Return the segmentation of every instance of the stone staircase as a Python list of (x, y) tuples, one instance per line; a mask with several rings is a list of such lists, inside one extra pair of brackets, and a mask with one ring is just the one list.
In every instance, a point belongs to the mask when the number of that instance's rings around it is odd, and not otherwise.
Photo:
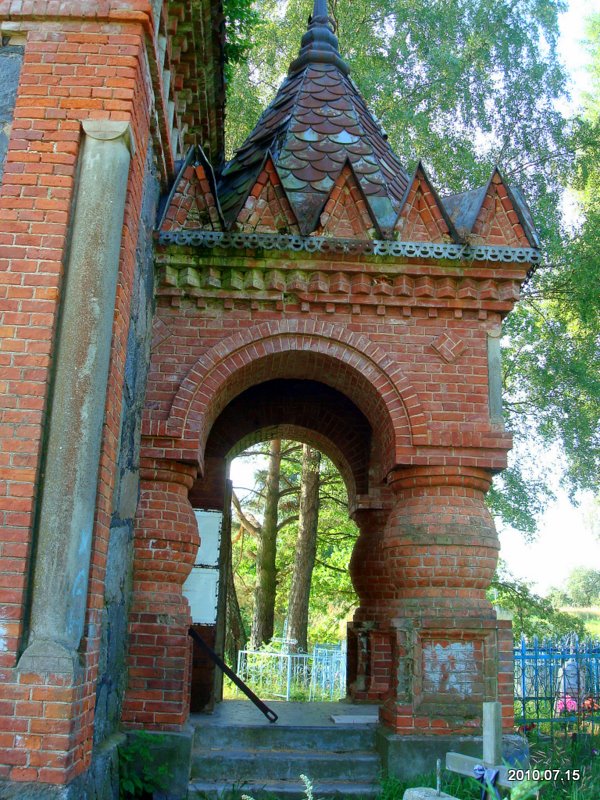
[(292, 725), (279, 723), (272, 725), (237, 725), (229, 727), (204, 725), (197, 721), (188, 799), (214, 798), (231, 789), (253, 796), (268, 795), (287, 798), (300, 798), (305, 796), (305, 787), (299, 776), (303, 773), (312, 781), (314, 798), (330, 798), (342, 795), (355, 798), (374, 798), (379, 793), (380, 759), (375, 748), (375, 724), (345, 724), (328, 726)]

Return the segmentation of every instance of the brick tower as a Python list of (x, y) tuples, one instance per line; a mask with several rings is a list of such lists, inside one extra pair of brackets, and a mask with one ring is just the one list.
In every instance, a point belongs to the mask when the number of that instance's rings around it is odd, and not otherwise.
[(200, 535), (193, 508), (224, 511), (227, 463), (251, 442), (283, 436), (312, 444), (331, 457), (344, 478), (360, 534), (349, 569), (361, 604), (349, 629), (349, 686), (353, 700), (379, 702), (383, 736), (446, 737), (478, 732), (482, 700), (501, 700), (506, 731), (512, 729), (512, 641), (510, 623), (499, 621), (485, 595), (496, 565), (499, 542), (484, 499), (493, 475), (504, 468), (511, 441), (502, 424), (499, 343), (501, 320), (512, 309), (528, 271), (539, 258), (537, 237), (521, 194), (495, 169), (486, 186), (441, 199), (421, 163), (408, 175), (350, 78), (324, 0), (317, 0), (299, 53), (278, 93), (232, 161), (222, 167), (219, 5), (203, 0), (186, 3), (35, 3), (0, 1), (0, 73), (14, 77), (4, 120), (12, 125), (0, 195), (3, 218), (0, 260), (8, 278), (1, 298), (6, 399), (2, 428), (1, 559), (5, 646), (2, 656), (0, 787), (18, 796), (20, 782), (46, 785), (48, 797), (92, 798), (94, 780), (109, 784), (116, 759), (109, 743), (118, 726), (164, 732), (185, 741), (190, 698), (189, 607), (181, 589), (193, 565)]

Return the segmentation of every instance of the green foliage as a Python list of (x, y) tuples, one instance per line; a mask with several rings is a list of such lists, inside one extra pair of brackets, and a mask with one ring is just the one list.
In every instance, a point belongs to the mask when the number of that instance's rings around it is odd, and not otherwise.
[(542, 782), (540, 796), (544, 800), (596, 800), (600, 795), (600, 759), (597, 754), (600, 743), (597, 736), (593, 736), (572, 734), (564, 737), (555, 737), (550, 741), (544, 740), (530, 744), (531, 767), (541, 769), (560, 769), (563, 775), (569, 770), (580, 769), (581, 777), (579, 781), (551, 782)]
[(156, 743), (156, 736), (143, 731), (139, 731), (129, 737), (126, 742), (118, 747), (119, 763), (119, 793), (120, 800), (130, 800), (152, 796), (153, 792), (166, 789), (169, 782), (169, 770), (167, 765), (157, 763), (155, 755), (152, 750), (152, 745)]
[(260, 16), (250, 0), (223, 0), (223, 10), (225, 17), (225, 75), (226, 81), (231, 80), (234, 65), (240, 64), (244, 59), (253, 45), (254, 37), (260, 27)]
[[(507, 417), (518, 444), (530, 441), (529, 451), (535, 454), (550, 443), (559, 445), (562, 459), (563, 482), (572, 495), (583, 488), (598, 491), (600, 468), (600, 297), (599, 291), (600, 259), (600, 80), (600, 14), (590, 19), (589, 30), (593, 91), (583, 115), (573, 121), (565, 143), (570, 155), (555, 161), (557, 185), (570, 187), (572, 200), (577, 191), (579, 218), (574, 228), (539, 212), (537, 220), (544, 232), (545, 261), (525, 290), (523, 300), (505, 322), (505, 389), (507, 397)], [(521, 474), (528, 474), (527, 466), (519, 464)], [(537, 484), (541, 488), (546, 481), (540, 475)]]
[(513, 617), (513, 634), (518, 638), (523, 634), (528, 637), (536, 636), (541, 637), (559, 636), (575, 632), (582, 637), (585, 633), (585, 626), (582, 620), (575, 615), (560, 611), (559, 607), (552, 599), (542, 597), (532, 592), (527, 583), (514, 578), (502, 564), (489, 589), (488, 595), (494, 604), (512, 613)]
[[(505, 523), (522, 532), (527, 539), (533, 539), (537, 529), (537, 518), (543, 511), (547, 503), (555, 497), (543, 479), (538, 480), (541, 465), (533, 463), (527, 451), (517, 460), (511, 453), (511, 462), (506, 470), (496, 477), (486, 497), (491, 512)], [(516, 441), (516, 447), (522, 448), (522, 441)], [(527, 469), (523, 468), (528, 461), (531, 466)]]
[[(356, 526), (348, 517), (348, 503), (346, 489), (337, 470), (330, 460), (322, 457), (320, 471), (320, 499), (316, 563), (313, 571), (309, 607), (309, 629), (311, 642), (340, 640), (340, 624), (357, 601), (348, 570), (349, 561), (358, 533)], [(279, 579), (276, 612), (280, 620), (285, 620), (298, 530), (298, 520), (292, 515), (289, 523), (281, 529), (277, 563)], [(300, 453), (297, 462), (289, 462), (289, 478), (299, 491), (300, 471)], [(290, 505), (297, 503), (297, 495), (293, 494)]]
[[(330, 460), (323, 456), (320, 463), (320, 497), (316, 563), (313, 571), (309, 604), (309, 638), (312, 642), (337, 641), (342, 637), (341, 624), (358, 601), (350, 579), (348, 566), (358, 531), (355, 524), (348, 518), (348, 502), (346, 488), (336, 468)], [(282, 441), (282, 451), (278, 541), (277, 546), (277, 590), (275, 612), (275, 628), (277, 636), (282, 636), (286, 617), (298, 530), (298, 512), (302, 459), (301, 446), (289, 441)], [(252, 599), (256, 575), (255, 559), (257, 542), (240, 528), (238, 532), (234, 515), (233, 536), (233, 560), (236, 588), (244, 622), (248, 624), (252, 616)], [(255, 485), (242, 504), (244, 511), (260, 518), (264, 507), (266, 470), (260, 468), (255, 474)], [(260, 446), (252, 452), (262, 452)]]
[(566, 582), (566, 594), (569, 602), (574, 605), (579, 606), (591, 606), (600, 603), (600, 571), (584, 567), (576, 567), (570, 574)]
[(583, 622), (585, 626), (586, 632), (589, 636), (600, 639), (600, 610), (594, 610), (593, 612), (587, 611), (576, 611), (571, 608), (570, 613), (575, 613)]

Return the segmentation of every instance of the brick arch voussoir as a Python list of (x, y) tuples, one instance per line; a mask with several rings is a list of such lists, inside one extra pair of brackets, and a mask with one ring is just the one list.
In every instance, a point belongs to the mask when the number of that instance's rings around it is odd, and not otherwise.
[(167, 435), (189, 442), (193, 438), (198, 439), (200, 462), (211, 425), (229, 400), (244, 389), (246, 385), (236, 385), (236, 376), (264, 359), (272, 359), (279, 367), (281, 357), (295, 351), (306, 357), (310, 354), (336, 362), (355, 374), (358, 381), (367, 381), (372, 391), (367, 402), (357, 402), (348, 387), (323, 379), (330, 385), (346, 394), (373, 421), (376, 402), (385, 413), (386, 420), (376, 420), (374, 426), (389, 425), (391, 432), (389, 467), (398, 454), (407, 452), (405, 448), (427, 442), (427, 420), (415, 390), (396, 364), (384, 351), (365, 336), (351, 332), (341, 326), (314, 320), (283, 320), (265, 322), (234, 334), (219, 342), (199, 358), (182, 382), (173, 401), (166, 427)]

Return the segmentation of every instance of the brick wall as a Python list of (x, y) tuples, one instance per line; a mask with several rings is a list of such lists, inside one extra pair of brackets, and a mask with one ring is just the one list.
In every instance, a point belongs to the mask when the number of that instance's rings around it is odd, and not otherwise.
[[(220, 10), (211, 2), (169, 8), (159, 0), (90, 2), (42, 0), (35, 3), (0, 0), (2, 43), (0, 50), (0, 163), (5, 167), (0, 196), (0, 267), (4, 275), (0, 291), (0, 365), (3, 371), (3, 399), (0, 425), (0, 599), (3, 648), (0, 657), (3, 698), (0, 707), (0, 779), (63, 784), (84, 771), (90, 762), (94, 718), (97, 744), (114, 729), (124, 679), (117, 662), (122, 659), (123, 640), (115, 646), (126, 600), (127, 554), (136, 502), (140, 412), (144, 390), (152, 291), (151, 234), (158, 192), (157, 172), (163, 187), (173, 173), (175, 156), (201, 137), (213, 159), (222, 151), (223, 80), (220, 72), (222, 39)], [(43, 446), (47, 411), (52, 397), (52, 366), (83, 120), (106, 119), (130, 122), (135, 147), (129, 177), (112, 339), (107, 409), (102, 434), (102, 451), (89, 581), (86, 632), (80, 648), (83, 678), (73, 683), (58, 675), (19, 674), (15, 667), (26, 640), (27, 607), (32, 553), (35, 541), (36, 501), (42, 481), (52, 479), (51, 468), (43, 468)], [(75, 797), (94, 797), (93, 778), (74, 787)], [(105, 585), (107, 566), (111, 569), (111, 581)], [(113, 650), (107, 643), (110, 626)]]
[[(6, 278), (0, 316), (4, 335), (1, 352), (7, 378), (0, 447), (4, 459), (0, 488), (2, 604), (7, 642), (2, 658), (3, 701), (0, 722), (0, 776), (15, 781), (69, 782), (90, 764), (107, 555), (121, 423), (123, 383), (147, 149), (149, 140), (151, 86), (146, 55), (144, 22), (134, 14), (120, 23), (89, 20), (18, 20), (27, 37), (0, 199), (4, 236), (0, 249), (0, 265)], [(54, 336), (58, 318), (69, 223), (81, 134), (80, 121), (91, 117), (130, 121), (137, 148), (131, 167), (123, 234), (108, 391), (111, 400), (105, 419), (89, 587), (85, 638), (82, 644), (83, 680), (74, 685), (57, 675), (18, 674), (15, 668), (25, 632), (28, 580), (35, 515), (35, 500), (40, 481), (51, 477), (39, 473), (46, 411), (51, 383)], [(0, 3), (0, 17), (16, 5)]]

